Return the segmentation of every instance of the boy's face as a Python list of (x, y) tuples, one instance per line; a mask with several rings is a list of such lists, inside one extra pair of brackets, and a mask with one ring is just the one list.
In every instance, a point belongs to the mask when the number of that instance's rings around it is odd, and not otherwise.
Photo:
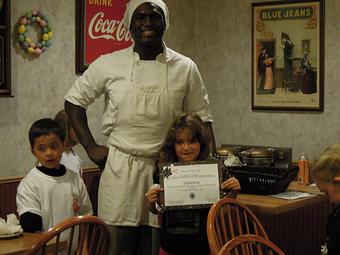
[(60, 140), (59, 136), (54, 133), (49, 133), (51, 134), (41, 136), (34, 139), (34, 144), (32, 148), (31, 146), (31, 150), (33, 154), (38, 160), (42, 165), (48, 168), (59, 168), (59, 163), (61, 159), (62, 155), (64, 151), (64, 145), (62, 141)]
[(188, 162), (195, 161), (198, 157), (200, 153), (200, 144), (197, 140), (192, 137), (192, 133), (190, 129), (189, 128), (185, 128), (178, 132), (177, 132), (176, 136), (175, 151), (178, 158), (179, 162)]
[(329, 202), (337, 204), (340, 203), (340, 185), (339, 183), (335, 183), (327, 182), (323, 181), (318, 178), (317, 177), (315, 181), (320, 190), (321, 191), (327, 193), (329, 198)]

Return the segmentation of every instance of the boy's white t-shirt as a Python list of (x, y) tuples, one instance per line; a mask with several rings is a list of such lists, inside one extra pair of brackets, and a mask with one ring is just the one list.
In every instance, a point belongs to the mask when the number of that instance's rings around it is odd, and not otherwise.
[(73, 151), (68, 151), (70, 152), (63, 152), (60, 164), (64, 165), (65, 167), (81, 175), (82, 175), (82, 163), (81, 159), (77, 153)]
[(73, 204), (73, 199), (77, 199), (80, 209), (77, 213), (78, 215), (93, 214), (92, 205), (88, 195), (86, 187), (79, 174), (66, 169), (66, 173), (62, 176), (50, 176), (43, 173), (34, 167), (22, 180), (18, 186), (16, 200), (18, 212), (19, 216), (27, 212), (30, 212), (42, 216), (43, 231), (46, 231), (53, 226), (75, 215), (72, 204)]

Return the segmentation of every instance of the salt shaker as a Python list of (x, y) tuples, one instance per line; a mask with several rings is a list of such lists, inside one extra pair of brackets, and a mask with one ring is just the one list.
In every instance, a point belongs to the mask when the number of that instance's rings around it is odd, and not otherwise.
[(309, 161), (305, 154), (303, 154), (299, 157), (298, 162), (299, 169), (298, 176), (298, 183), (303, 184), (308, 184), (309, 182), (309, 176), (310, 172), (309, 167)]

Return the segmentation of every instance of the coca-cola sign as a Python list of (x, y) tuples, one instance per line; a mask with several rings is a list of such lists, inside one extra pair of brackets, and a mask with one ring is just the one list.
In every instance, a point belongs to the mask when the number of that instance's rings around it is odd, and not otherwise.
[(86, 70), (89, 64), (93, 62), (98, 57), (101, 55), (125, 48), (131, 45), (131, 34), (121, 21), (124, 15), (126, 4), (128, 0), (77, 0), (77, 17), (78, 21), (77, 46), (78, 46), (77, 53), (78, 53), (77, 60), (77, 72), (80, 73)]

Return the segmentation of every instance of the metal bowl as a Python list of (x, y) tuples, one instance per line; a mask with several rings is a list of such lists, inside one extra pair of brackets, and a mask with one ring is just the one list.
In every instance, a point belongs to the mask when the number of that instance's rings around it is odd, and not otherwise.
[(238, 155), (240, 152), (237, 148), (229, 147), (222, 147), (224, 146), (216, 148), (216, 152), (218, 156), (223, 157), (227, 157), (229, 154), (230, 153), (234, 155)]
[(246, 155), (247, 157), (254, 158), (273, 158), (274, 156), (274, 152), (275, 150), (271, 148), (250, 148), (252, 149), (247, 149), (247, 150), (242, 152), (242, 155)]
[(241, 152), (242, 160), (244, 164), (251, 166), (259, 166), (264, 167), (272, 165), (274, 162), (274, 157), (275, 149), (269, 148), (252, 148)]

